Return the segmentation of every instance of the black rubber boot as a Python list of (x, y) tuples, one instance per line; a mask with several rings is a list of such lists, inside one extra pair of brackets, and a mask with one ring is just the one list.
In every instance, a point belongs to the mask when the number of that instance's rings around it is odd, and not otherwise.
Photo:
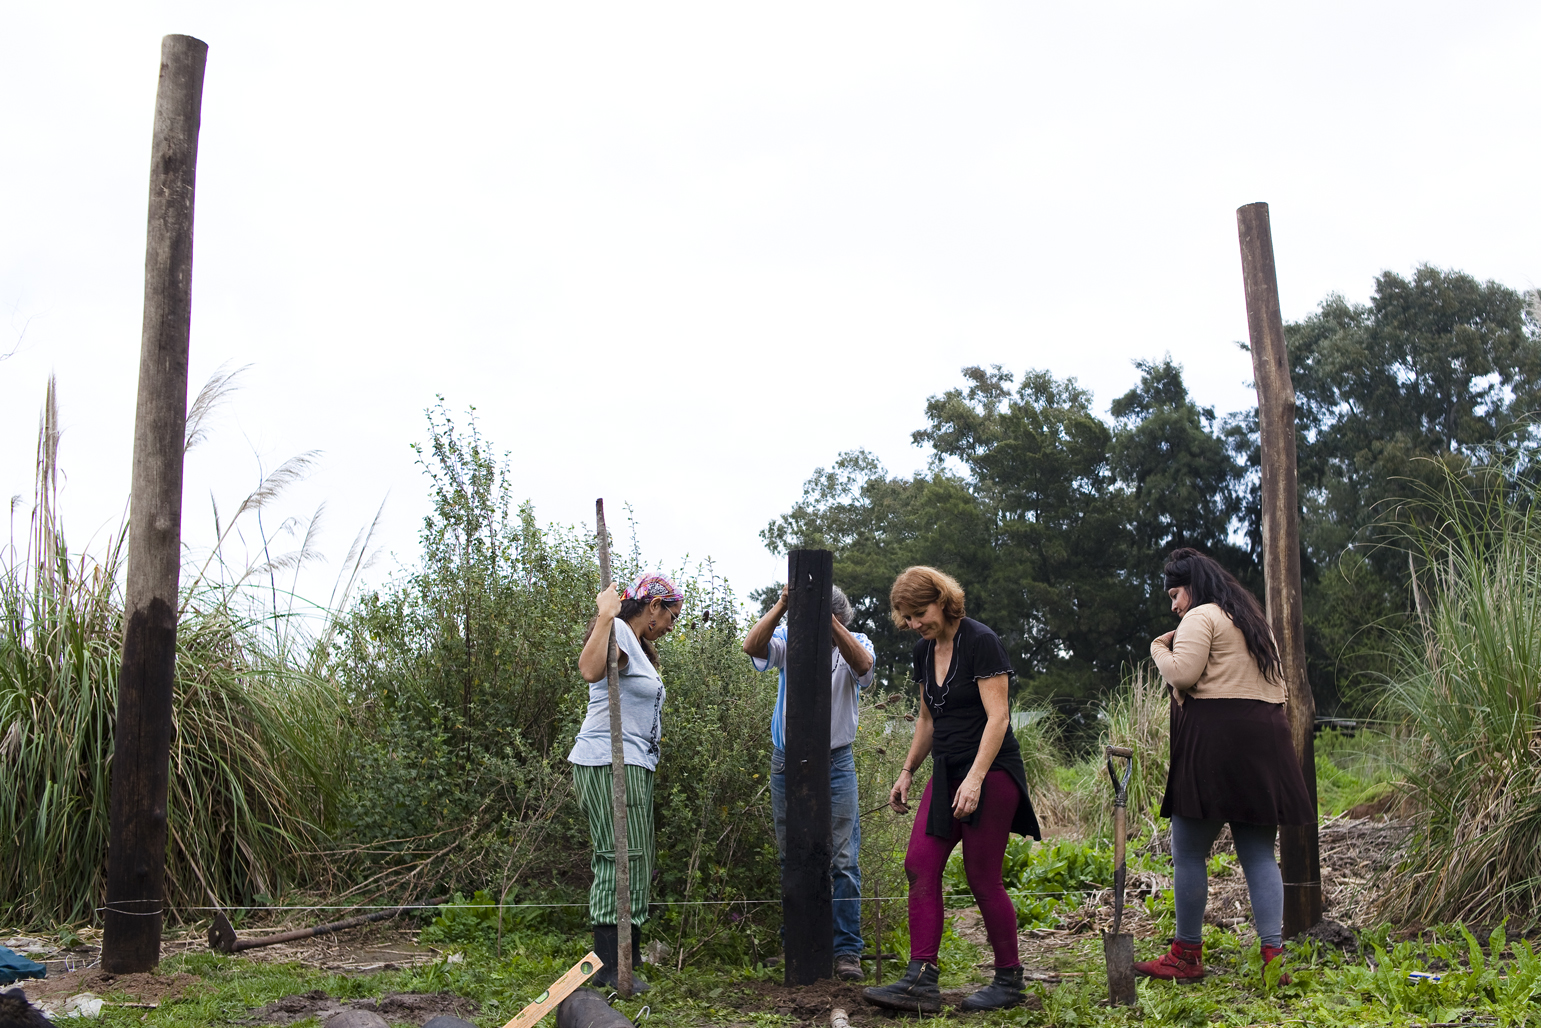
[(938, 987), (939, 969), (935, 964), (911, 959), (904, 977), (891, 984), (866, 988), (863, 993), (866, 1000), (875, 1005), (889, 1009), (922, 1013), (939, 1013), (942, 1005), (940, 991)]
[(617, 925), (594, 924), (592, 928), (593, 934), (593, 951), (604, 966), (590, 979), (590, 983), (596, 987), (613, 989), (617, 987), (616, 967), (618, 962), (617, 941)]
[(1011, 968), (995, 968), (993, 983), (966, 997), (961, 1004), (961, 1009), (968, 1011), (1003, 1009), (1016, 1006), (1024, 1002), (1026, 997), (1023, 987), (1023, 968), (1019, 965)]
[[(618, 989), (617, 967), (618, 961), (618, 930), (616, 925), (593, 925), (594, 951), (605, 966), (591, 978), (591, 984), (601, 988)], [(640, 963), (638, 944), (640, 938), (640, 930), (638, 926), (632, 925), (632, 991), (634, 996), (646, 991), (651, 987), (636, 973)]]

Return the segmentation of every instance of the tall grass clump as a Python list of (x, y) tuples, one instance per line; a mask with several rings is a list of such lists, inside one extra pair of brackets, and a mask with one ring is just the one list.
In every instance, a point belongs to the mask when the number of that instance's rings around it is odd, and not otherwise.
[[(57, 404), (50, 381), (39, 436), (34, 505), (27, 537), (19, 547), (14, 537), (0, 564), (0, 915), (13, 923), (89, 923), (104, 899), (114, 725), (122, 638), (122, 576), (128, 541), (120, 529), (96, 554), (70, 552), (58, 519)], [(325, 866), (307, 854), (319, 853), (336, 775), (339, 722), (335, 690), (275, 645), (271, 619), (249, 610), (241, 581), (190, 575), (195, 584), (184, 595), (178, 638), (168, 810), (167, 901), (173, 907), (246, 904), (322, 874)]]
[[(1144, 661), (1130, 669), (1122, 686), (1103, 703), (1098, 721), (1099, 730), (1095, 749), (1076, 767), (1068, 803), (1079, 835), (1088, 840), (1111, 839), (1112, 830), (1113, 786), (1107, 771), (1106, 747), (1111, 746), (1129, 747), (1134, 751), (1134, 766), (1128, 789), (1128, 830), (1131, 835), (1155, 832), (1161, 799), (1164, 791), (1169, 760), (1170, 734), (1170, 703), (1168, 689), (1152, 665)], [(1121, 776), (1125, 765), (1120, 759), (1114, 762)]]
[(1389, 686), (1386, 706), (1408, 735), (1410, 751), (1400, 770), (1418, 810), (1401, 860), (1384, 882), (1378, 913), (1404, 925), (1458, 921), (1492, 924), (1508, 916), (1516, 926), (1534, 926), (1541, 918), (1541, 727), (1541, 522), (1536, 515), (1534, 486), (1512, 465), (1479, 472), (1448, 472), (1443, 492), (1425, 503), (1413, 533), (1420, 627), (1401, 647), (1399, 673)]

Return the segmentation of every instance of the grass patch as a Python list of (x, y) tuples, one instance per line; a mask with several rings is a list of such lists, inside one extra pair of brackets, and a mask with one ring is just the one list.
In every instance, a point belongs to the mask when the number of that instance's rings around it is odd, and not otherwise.
[[(1055, 985), (1034, 984), (1045, 1008), (964, 1015), (954, 1009), (916, 1024), (1173, 1026), (1280, 1024), (1405, 1026), (1437, 1024), (1521, 1025), (1534, 1023), (1541, 1009), (1541, 957), (1525, 939), (1507, 940), (1502, 928), (1481, 939), (1457, 924), (1399, 940), (1386, 927), (1364, 934), (1357, 954), (1300, 940), (1286, 947), (1290, 985), (1263, 975), (1254, 939), (1209, 926), (1205, 933), (1207, 979), (1189, 986), (1142, 980), (1137, 1010), (1105, 1008), (1106, 984), (1100, 943), (1094, 933), (1085, 933), (1071, 946), (1056, 950), (1052, 964), (1064, 977)], [(286, 996), (319, 990), (339, 999), (378, 997), (397, 992), (449, 992), (475, 1000), (482, 1007), (473, 1020), (484, 1028), (500, 1027), (583, 954), (587, 940), (520, 932), (500, 960), (483, 944), (467, 946), (460, 961), (441, 960), (411, 970), (346, 976), (293, 964), (262, 964), (211, 954), (191, 954), (164, 961), (164, 972), (187, 972), (202, 979), (202, 986), (151, 1011), (107, 1006), (100, 1022), (106, 1025), (200, 1026), (241, 1021), (254, 1009)], [(783, 971), (758, 965), (707, 963), (681, 970), (645, 965), (641, 970), (654, 987), (645, 998), (617, 1005), (636, 1021), (647, 1006), (647, 1022), (675, 1026), (788, 1026), (810, 1022), (765, 1009), (766, 988), (781, 984)], [(979, 948), (947, 932), (942, 945), (943, 988), (956, 989), (983, 984), (987, 974), (974, 966), (983, 956)], [(1138, 956), (1151, 956), (1161, 947), (1157, 940), (1139, 940)], [(1410, 978), (1415, 971), (1439, 975), (1438, 980)], [(852, 1013), (871, 1016), (872, 1010), (859, 1006)]]

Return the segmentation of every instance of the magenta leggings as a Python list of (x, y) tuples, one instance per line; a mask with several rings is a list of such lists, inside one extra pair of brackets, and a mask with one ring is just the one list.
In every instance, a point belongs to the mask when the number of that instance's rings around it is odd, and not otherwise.
[(963, 859), (969, 887), (981, 912), (997, 969), (1019, 966), (1016, 912), (1002, 882), (1003, 859), (1019, 798), (1018, 788), (1007, 771), (993, 770), (986, 775), (982, 791), (978, 827), (970, 827), (954, 818), (948, 839), (926, 835), (926, 822), (933, 790), (929, 781), (918, 805), (904, 865), (909, 884), (908, 906), (911, 942), (910, 959), (936, 963), (944, 928), (943, 871), (949, 855), (960, 840), (963, 844)]

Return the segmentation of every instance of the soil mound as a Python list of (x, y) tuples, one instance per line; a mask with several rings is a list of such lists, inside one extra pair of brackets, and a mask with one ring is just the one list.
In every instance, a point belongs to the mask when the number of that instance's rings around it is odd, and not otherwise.
[(393, 1023), (407, 1022), (421, 1026), (433, 1017), (446, 1014), (459, 1017), (468, 1017), (475, 1014), (480, 1007), (474, 1001), (449, 993), (397, 993), (375, 998), (341, 1001), (320, 990), (314, 990), (306, 994), (287, 996), (254, 1010), (241, 1024), (289, 1024), (305, 1018), (315, 1017), (324, 1022), (331, 1017), (348, 1010), (360, 1010), (376, 1013)]

